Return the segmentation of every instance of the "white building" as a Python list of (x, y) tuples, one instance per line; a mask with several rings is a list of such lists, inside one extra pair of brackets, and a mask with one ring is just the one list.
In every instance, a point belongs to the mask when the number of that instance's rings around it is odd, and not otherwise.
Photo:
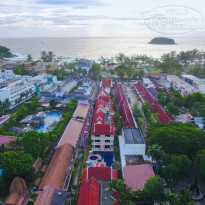
[(195, 87), (198, 91), (198, 92), (202, 92), (200, 93), (205, 94), (205, 79), (201, 79), (196, 77), (192, 75), (182, 75), (182, 79), (184, 80), (191, 85)]
[(0, 90), (0, 101), (3, 102), (7, 99), (10, 101), (11, 105), (10, 109), (11, 108), (12, 108), (28, 99), (34, 94), (35, 90), (35, 86), (33, 81), (29, 79), (22, 79), (15, 81), (11, 83), (7, 86), (1, 89)]
[(120, 150), (121, 159), (122, 167), (126, 166), (126, 156), (144, 156), (142, 157), (146, 159), (147, 157), (145, 154), (146, 149), (146, 145), (141, 133), (141, 131), (137, 128), (123, 128), (122, 131), (122, 136), (119, 136), (119, 140)]
[(149, 78), (143, 78), (143, 83), (146, 87), (147, 88), (151, 88), (151, 87), (155, 88), (155, 85), (151, 82)]
[(167, 77), (167, 81), (171, 83), (171, 84), (175, 91), (176, 90), (178, 91), (184, 96), (188, 94), (191, 94), (197, 92), (201, 92), (198, 89), (181, 79), (177, 76), (173, 75), (168, 75)]
[(0, 79), (12, 79), (16, 77), (16, 76), (13, 72), (12, 70), (7, 70), (3, 71), (0, 71)]

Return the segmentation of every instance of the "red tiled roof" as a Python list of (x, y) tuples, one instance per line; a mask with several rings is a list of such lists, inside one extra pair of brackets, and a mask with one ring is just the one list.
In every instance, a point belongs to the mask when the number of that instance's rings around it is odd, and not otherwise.
[(145, 184), (147, 180), (151, 177), (155, 176), (155, 175), (152, 168), (151, 164), (142, 164), (144, 165), (127, 166), (123, 167), (123, 177), (125, 182), (127, 186), (131, 187), (133, 191), (135, 191), (139, 189), (143, 190)]
[(159, 117), (159, 122), (163, 123), (167, 123), (167, 124), (171, 122), (170, 118), (169, 117), (165, 112), (162, 107), (161, 107), (159, 103), (156, 103), (156, 104), (152, 106), (151, 112), (154, 113), (159, 113), (158, 119)]
[(92, 176), (93, 177), (98, 180), (107, 180), (107, 181), (111, 180), (111, 168), (109, 167), (89, 167), (88, 170), (88, 178), (89, 180)]
[[(115, 131), (114, 126), (113, 104), (111, 100), (110, 101), (110, 97), (105, 90), (105, 94), (103, 88), (99, 93), (96, 99), (96, 103), (95, 108), (93, 120), (91, 134), (94, 135), (114, 135)], [(109, 113), (110, 122), (109, 122), (105, 124), (105, 114), (108, 113)], [(109, 107), (106, 107), (106, 103), (108, 103), (109, 101)], [(103, 96), (102, 94), (103, 92)]]
[[(87, 170), (86, 168), (83, 172), (81, 183), (81, 184), (78, 201), (78, 205), (99, 205), (100, 203), (100, 183), (97, 181), (102, 180), (111, 180), (111, 169), (112, 171), (113, 178), (115, 177), (117, 180), (117, 170), (114, 170), (109, 167), (91, 167), (89, 168), (88, 169), (88, 175), (87, 174)], [(87, 178), (88, 176), (88, 181), (87, 182)]]
[(159, 121), (162, 123), (170, 123), (171, 121), (171, 120), (167, 114), (165, 112), (158, 102), (154, 99), (150, 93), (144, 86), (140, 81), (136, 84), (135, 83), (135, 87), (139, 94), (142, 96), (143, 100), (148, 102), (151, 106), (152, 107), (151, 112), (154, 113), (159, 113)]
[(108, 77), (106, 77), (102, 82), (102, 87), (107, 87), (105, 88), (111, 87), (111, 79), (110, 81)]
[(118, 106), (119, 110), (119, 112), (123, 120), (123, 123), (125, 127), (135, 128), (136, 127), (133, 119), (132, 113), (128, 104), (126, 97), (124, 93), (123, 88), (121, 83), (116, 82), (114, 85), (114, 97), (115, 101)]
[(100, 184), (93, 176), (91, 179), (86, 182), (82, 182), (81, 185), (79, 195), (78, 201), (78, 205), (99, 205), (100, 203)]
[(104, 101), (109, 102), (110, 98), (109, 94), (106, 92), (104, 88), (102, 88), (97, 95), (96, 98), (98, 100), (102, 99)]

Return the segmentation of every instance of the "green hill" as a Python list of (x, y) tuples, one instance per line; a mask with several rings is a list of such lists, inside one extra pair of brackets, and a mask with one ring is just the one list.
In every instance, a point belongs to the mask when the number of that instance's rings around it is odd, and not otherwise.
[(11, 50), (3, 46), (0, 46), (0, 58), (10, 58), (16, 56), (14, 55), (9, 51)]

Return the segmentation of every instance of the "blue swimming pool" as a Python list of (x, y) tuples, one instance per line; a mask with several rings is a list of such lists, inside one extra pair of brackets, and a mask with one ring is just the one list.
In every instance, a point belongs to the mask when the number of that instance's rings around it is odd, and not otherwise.
[(59, 121), (61, 117), (61, 113), (58, 111), (51, 111), (53, 112), (46, 113), (46, 117), (44, 121), (44, 124), (42, 124), (34, 128), (34, 130), (37, 130), (38, 132), (42, 132), (44, 133), (49, 131), (49, 127), (53, 124), (58, 122), (56, 121)]
[(105, 161), (107, 166), (110, 167), (111, 167), (111, 166), (113, 162), (113, 152), (94, 152), (92, 153), (101, 155), (102, 159), (104, 159), (104, 161)]

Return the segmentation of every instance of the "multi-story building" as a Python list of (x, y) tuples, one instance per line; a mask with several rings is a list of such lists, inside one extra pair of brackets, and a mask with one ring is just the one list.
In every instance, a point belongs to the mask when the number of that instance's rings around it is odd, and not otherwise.
[(96, 98), (96, 104), (95, 108), (91, 134), (92, 144), (92, 150), (95, 151), (113, 151), (114, 139), (115, 130), (114, 125), (114, 117), (113, 104), (108, 93), (103, 89), (101, 89)]
[(11, 79), (15, 78), (16, 75), (14, 74), (12, 70), (4, 70), (6, 71), (1, 72), (3, 71), (0, 71), (0, 79)]
[(35, 86), (33, 81), (28, 79), (22, 79), (15, 81), (9, 84), (5, 87), (0, 89), (0, 101), (3, 102), (7, 99), (9, 100), (11, 104), (10, 109), (23, 102), (28, 99), (34, 94), (35, 90)]

